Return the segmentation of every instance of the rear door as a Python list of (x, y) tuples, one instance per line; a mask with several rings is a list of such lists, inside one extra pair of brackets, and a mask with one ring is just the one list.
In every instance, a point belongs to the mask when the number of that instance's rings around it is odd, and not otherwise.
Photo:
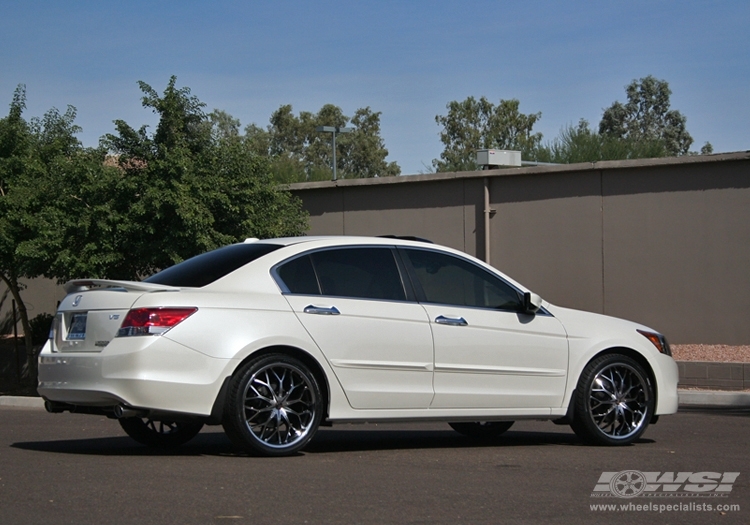
[(278, 266), (274, 271), (286, 298), (300, 320), (327, 358), (344, 390), (352, 407), (366, 409), (428, 408), (433, 398), (432, 378), (433, 360), (432, 336), (425, 311), (419, 304), (408, 298), (392, 248), (380, 246), (359, 247), (324, 249), (299, 256)]

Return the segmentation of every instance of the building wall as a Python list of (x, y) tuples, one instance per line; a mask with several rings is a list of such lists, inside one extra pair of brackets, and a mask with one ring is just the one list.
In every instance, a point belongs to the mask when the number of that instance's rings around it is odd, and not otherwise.
[[(26, 279), (20, 280), (26, 287), (20, 292), (27, 310), (29, 319), (31, 319), (42, 313), (48, 313), (52, 314), (56, 311), (58, 302), (66, 295), (61, 285), (57, 285), (54, 280), (43, 278), (38, 278), (34, 279)], [(0, 299), (5, 298), (0, 305), (0, 320), (4, 319), (11, 314), (13, 298), (4, 283), (0, 283)], [(23, 333), (23, 329), (20, 321), (20, 317), (17, 317), (17, 330), (19, 335)]]
[(717, 155), (571, 165), (296, 184), (290, 189), (302, 199), (311, 216), (310, 234), (378, 235), (389, 234), (422, 236), (484, 259), (484, 187), (486, 179), (490, 196), (490, 263), (553, 303), (623, 317), (647, 324), (665, 333), (674, 343), (750, 344), (750, 152)]

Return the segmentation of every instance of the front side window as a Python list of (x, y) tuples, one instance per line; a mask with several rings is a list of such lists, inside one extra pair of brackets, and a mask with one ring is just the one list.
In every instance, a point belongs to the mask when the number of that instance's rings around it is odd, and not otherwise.
[(333, 296), (369, 299), (392, 300), (402, 301), (406, 299), (405, 292), (392, 250), (384, 247), (346, 248), (323, 250), (304, 255), (281, 265), (276, 272), (290, 293), (313, 295), (319, 294)]
[(402, 252), (410, 264), (423, 296), (420, 299), (430, 303), (520, 311), (523, 306), (518, 292), (503, 280), (471, 262), (452, 255), (427, 250), (403, 249)]

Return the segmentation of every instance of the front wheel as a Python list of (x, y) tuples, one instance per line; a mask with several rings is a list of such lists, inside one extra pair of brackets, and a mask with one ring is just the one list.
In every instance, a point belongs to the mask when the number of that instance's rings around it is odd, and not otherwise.
[(272, 354), (251, 361), (239, 369), (232, 380), (224, 415), (223, 426), (228, 437), (239, 447), (249, 452), (267, 456), (278, 456), (291, 455), (302, 449), (313, 437), (319, 425), (323, 409), (322, 396), (315, 375), (300, 361), (284, 354)]
[(498, 436), (504, 433), (513, 425), (514, 421), (497, 421), (495, 422), (452, 422), (448, 424), (456, 431), (463, 435), (477, 439), (490, 439)]
[(644, 433), (653, 415), (655, 402), (653, 390), (647, 373), (638, 362), (622, 354), (608, 354), (592, 360), (585, 368), (579, 380), (576, 393), (573, 421), (571, 425), (575, 433), (585, 441), (593, 444), (606, 445), (626, 445), (632, 443)]
[(147, 418), (132, 417), (119, 419), (118, 421), (125, 432), (134, 440), (144, 445), (161, 448), (172, 448), (185, 444), (196, 436), (203, 427), (203, 423), (186, 421), (184, 422), (158, 421)]

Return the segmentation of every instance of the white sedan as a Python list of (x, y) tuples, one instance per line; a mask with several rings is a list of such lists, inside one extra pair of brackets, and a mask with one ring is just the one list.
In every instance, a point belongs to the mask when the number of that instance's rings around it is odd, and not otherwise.
[(262, 240), (252, 239), (194, 257), (141, 281), (74, 280), (64, 285), (68, 294), (60, 305), (48, 340), (39, 357), (39, 390), (49, 412), (69, 411), (115, 417), (133, 439), (150, 446), (177, 446), (193, 438), (205, 424), (221, 424), (235, 445), (252, 453), (275, 456), (293, 454), (307, 445), (321, 424), (374, 421), (446, 421), (459, 433), (476, 438), (491, 438), (507, 430), (516, 419), (543, 419), (566, 423), (586, 442), (619, 446), (635, 442), (658, 416), (677, 412), (677, 367), (664, 336), (647, 327), (628, 321), (551, 305), (499, 271), (464, 253), (421, 240), (389, 237), (303, 237)]

